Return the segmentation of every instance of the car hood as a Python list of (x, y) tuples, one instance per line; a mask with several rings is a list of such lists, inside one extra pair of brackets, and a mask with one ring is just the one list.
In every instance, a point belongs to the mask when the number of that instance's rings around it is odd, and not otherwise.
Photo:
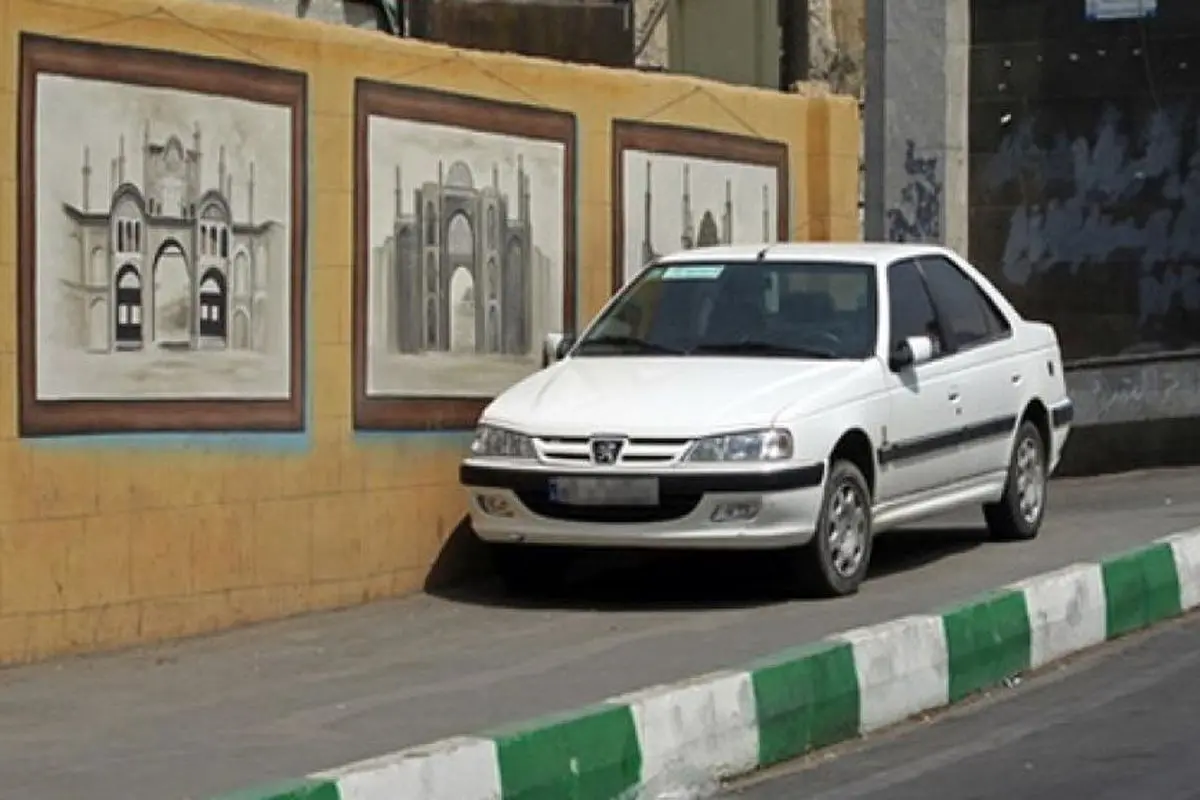
[(671, 357), (587, 357), (573, 357), (529, 376), (500, 395), (484, 412), (483, 420), (540, 435), (589, 435), (595, 433), (616, 433), (634, 436), (695, 436), (718, 430), (733, 430), (771, 424), (785, 409), (791, 414), (812, 413), (864, 394), (864, 378), (878, 376), (878, 365), (871, 361), (805, 361), (769, 358)]

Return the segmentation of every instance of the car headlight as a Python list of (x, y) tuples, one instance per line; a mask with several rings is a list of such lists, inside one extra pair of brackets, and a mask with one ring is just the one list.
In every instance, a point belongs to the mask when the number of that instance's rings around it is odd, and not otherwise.
[(765, 429), (708, 437), (698, 440), (687, 453), (684, 460), (692, 462), (766, 462), (790, 459), (793, 454), (793, 439), (788, 431), (780, 429)]
[(476, 429), (475, 436), (470, 447), (471, 453), (478, 456), (501, 457), (523, 459), (537, 458), (531, 437), (505, 429), (488, 425), (481, 425)]

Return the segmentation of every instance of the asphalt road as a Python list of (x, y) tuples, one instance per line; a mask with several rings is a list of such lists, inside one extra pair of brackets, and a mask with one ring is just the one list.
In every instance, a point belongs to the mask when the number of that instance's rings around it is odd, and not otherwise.
[(421, 596), (340, 613), (313, 616), (148, 650), (0, 671), (0, 795), (55, 800), (79, 798), (150, 800), (206, 795), (312, 771), (439, 738), (594, 701), (622, 692), (726, 667), (837, 631), (931, 608), (1024, 577), (1200, 525), (1200, 469), (1055, 482), (1048, 516), (1041, 538), (1029, 544), (986, 544), (979, 513), (964, 514), (919, 531), (890, 533), (877, 542), (875, 571), (857, 597), (829, 602), (774, 602), (763, 597), (753, 568), (762, 562), (724, 557), (656, 557), (575, 585), (561, 602), (524, 606), (484, 588), (450, 597)]
[(931, 722), (900, 727), (869, 744), (861, 744), (756, 778), (752, 786), (728, 793), (728, 800), (1066, 800), (1192, 800), (1200, 796), (1200, 680), (1200, 614), (1140, 636), (1118, 642), (1068, 665), (1036, 677), (1012, 690), (999, 690), (987, 699), (947, 713)]

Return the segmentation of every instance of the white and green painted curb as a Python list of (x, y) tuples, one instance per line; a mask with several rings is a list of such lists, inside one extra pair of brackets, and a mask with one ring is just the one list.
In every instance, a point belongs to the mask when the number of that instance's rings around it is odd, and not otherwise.
[(414, 748), (288, 782), (224, 796), (221, 800), (658, 800), (718, 779), (747, 773), (956, 702), (1014, 676), (1200, 606), (1200, 528), (1094, 563), (1082, 563), (1016, 583), (930, 615), (916, 615), (846, 632), (765, 658), (740, 670), (725, 671), (613, 698), (600, 704), (482, 734)]

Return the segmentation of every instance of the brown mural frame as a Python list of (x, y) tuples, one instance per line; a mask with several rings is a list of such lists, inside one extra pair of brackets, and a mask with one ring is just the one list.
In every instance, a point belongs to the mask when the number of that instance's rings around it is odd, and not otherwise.
[(576, 161), (576, 117), (572, 112), (358, 78), (355, 85), (353, 322), (352, 327), (353, 362), (352, 379), (354, 428), (360, 430), (428, 431), (472, 429), (491, 397), (435, 396), (402, 396), (372, 397), (367, 394), (367, 351), (368, 271), (370, 260), (369, 221), (369, 172), (368, 123), (371, 116), (444, 125), (482, 132), (555, 142), (564, 146), (563, 329), (571, 329), (575, 326), (577, 273), (575, 201)]
[(790, 208), (789, 145), (785, 142), (693, 127), (619, 119), (614, 119), (612, 126), (612, 268), (612, 291), (617, 293), (625, 283), (623, 257), (625, 245), (624, 216), (624, 182), (623, 159), (625, 151), (629, 149), (686, 157), (714, 159), (776, 168), (777, 172), (777, 236), (779, 241), (787, 241), (790, 233)]
[[(305, 426), (305, 318), (307, 239), (307, 77), (305, 73), (207, 57), (24, 33), (19, 42), (18, 150), (18, 257), (17, 272), (19, 384), (19, 435), (25, 437), (58, 435), (116, 433), (272, 431), (302, 431)], [(36, 394), (37, 358), (36, 321), (36, 137), (37, 77), (43, 73), (117, 82), (135, 86), (181, 90), (285, 106), (292, 112), (291, 205), (290, 390), (287, 399), (39, 400)]]

